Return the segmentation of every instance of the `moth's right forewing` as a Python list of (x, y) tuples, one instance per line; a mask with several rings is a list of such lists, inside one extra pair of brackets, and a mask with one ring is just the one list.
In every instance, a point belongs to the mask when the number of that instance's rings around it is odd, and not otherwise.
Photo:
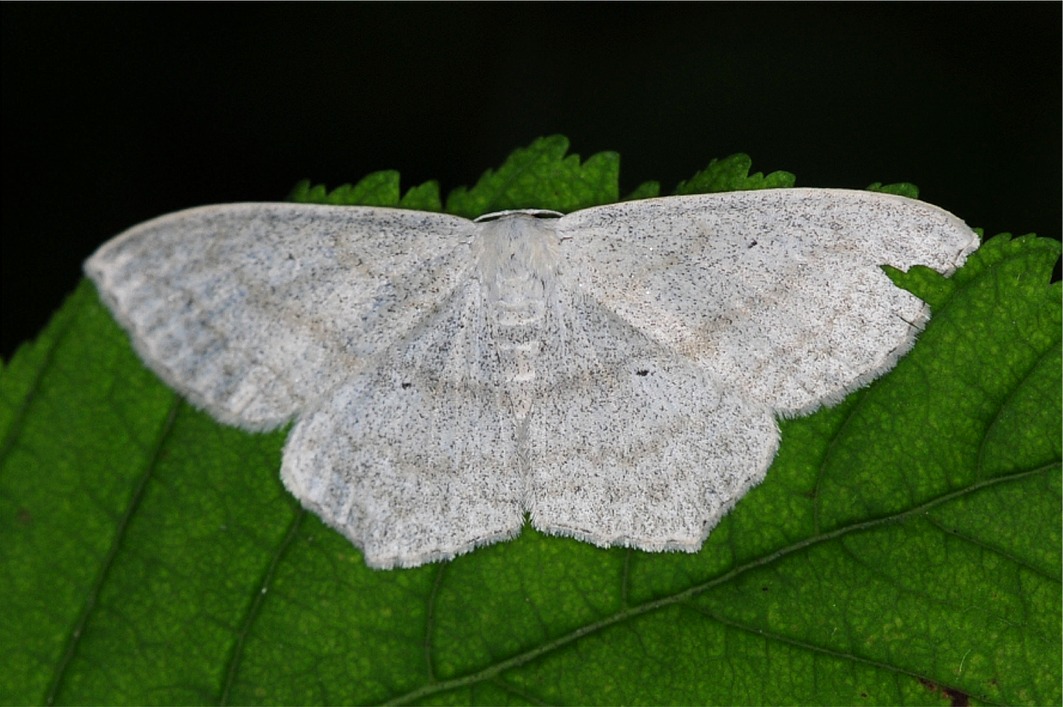
[(381, 208), (259, 203), (210, 206), (175, 213), (138, 225), (99, 248), (84, 267), (147, 365), (190, 401), (225, 422), (249, 429), (274, 428), (315, 404), (327, 392), (371, 364), (372, 357), (411, 330), (468, 277), (473, 265), (468, 245), (477, 227), (468, 220), (443, 214)]

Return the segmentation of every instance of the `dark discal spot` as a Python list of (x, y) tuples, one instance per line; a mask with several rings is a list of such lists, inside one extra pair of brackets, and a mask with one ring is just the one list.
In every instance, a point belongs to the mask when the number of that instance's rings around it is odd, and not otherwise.
[(641, 376), (646, 376), (650, 373), (648, 369), (639, 369), (635, 371), (636, 375)]
[(752, 248), (758, 245), (758, 241), (754, 240), (748, 244), (747, 248), (751, 249)]
[(404, 382), (400, 384), (400, 387), (405, 390), (405, 389), (412, 387), (412, 383), (408, 382)]

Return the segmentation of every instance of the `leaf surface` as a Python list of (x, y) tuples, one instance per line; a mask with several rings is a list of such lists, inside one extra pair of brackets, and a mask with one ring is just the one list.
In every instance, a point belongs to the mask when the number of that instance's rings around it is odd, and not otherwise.
[[(284, 432), (256, 436), (221, 426), (183, 402), (144, 369), (88, 281), (83, 281), (38, 339), (22, 347), (0, 376), (0, 644), (0, 703), (719, 703), (945, 704), (956, 701), (1055, 705), (1061, 702), (1060, 285), (1048, 283), (1060, 246), (1044, 238), (990, 238), (951, 279), (921, 267), (891, 276), (931, 304), (934, 316), (917, 345), (888, 376), (811, 417), (783, 422), (783, 446), (765, 481), (738, 503), (696, 555), (607, 550), (526, 529), (520, 537), (446, 562), (408, 570), (369, 571), (357, 549), (298, 506), (277, 478)], [(569, 210), (618, 198), (616, 155), (579, 160), (561, 137), (534, 142), (470, 189), (452, 192), (446, 208), (464, 215), (524, 206)], [(438, 188), (431, 182), (401, 195), (395, 173), (378, 173), (354, 186), (331, 191), (301, 184), (293, 196), (300, 200), (439, 208)], [(695, 176), (707, 190), (771, 185), (786, 173), (750, 177), (729, 157)]]

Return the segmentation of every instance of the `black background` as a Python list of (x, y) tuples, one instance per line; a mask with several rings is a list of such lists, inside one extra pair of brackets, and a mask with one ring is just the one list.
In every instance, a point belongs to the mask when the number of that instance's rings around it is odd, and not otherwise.
[(436, 178), (444, 191), (468, 183), (538, 136), (561, 132), (581, 156), (614, 149), (622, 155), (622, 192), (648, 179), (660, 179), (665, 194), (713, 158), (747, 151), (759, 172), (786, 168), (803, 186), (863, 187), (873, 181), (912, 181), (921, 187), (922, 197), (989, 231), (1035, 232), (1059, 239), (1061, 192), (1061, 3), (1030, 4), (589, 4), (72, 5), (0, 5), (2, 25), (2, 316), (0, 354), (7, 361), (18, 344), (34, 337), (80, 279), (80, 264), (100, 243), (137, 222), (184, 207), (229, 201), (282, 199), (301, 177), (335, 186), (380, 169), (400, 169), (405, 187)]

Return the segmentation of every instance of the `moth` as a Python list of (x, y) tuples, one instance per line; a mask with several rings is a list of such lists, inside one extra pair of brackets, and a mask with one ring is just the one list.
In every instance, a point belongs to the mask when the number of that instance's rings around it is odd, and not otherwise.
[(207, 206), (167, 215), (134, 227), (102, 246), (84, 267), (147, 366), (193, 404), (227, 425), (264, 431), (294, 422), (284, 450), (280, 477), (302, 504), (352, 541), (374, 568), (410, 567), (451, 557), (519, 534), (527, 514), (536, 529), (605, 546), (695, 552), (722, 516), (765, 475), (779, 444), (778, 417), (800, 416), (832, 403), (889, 370), (910, 347), (930, 316), (925, 302), (893, 285), (880, 266), (907, 269), (920, 263), (948, 275), (978, 246), (978, 238), (960, 219), (930, 204), (887, 194), (829, 189), (782, 189), (648, 199), (591, 208), (563, 215), (543, 210), (507, 211), (470, 220), (451, 215), (385, 208), (262, 203)]

